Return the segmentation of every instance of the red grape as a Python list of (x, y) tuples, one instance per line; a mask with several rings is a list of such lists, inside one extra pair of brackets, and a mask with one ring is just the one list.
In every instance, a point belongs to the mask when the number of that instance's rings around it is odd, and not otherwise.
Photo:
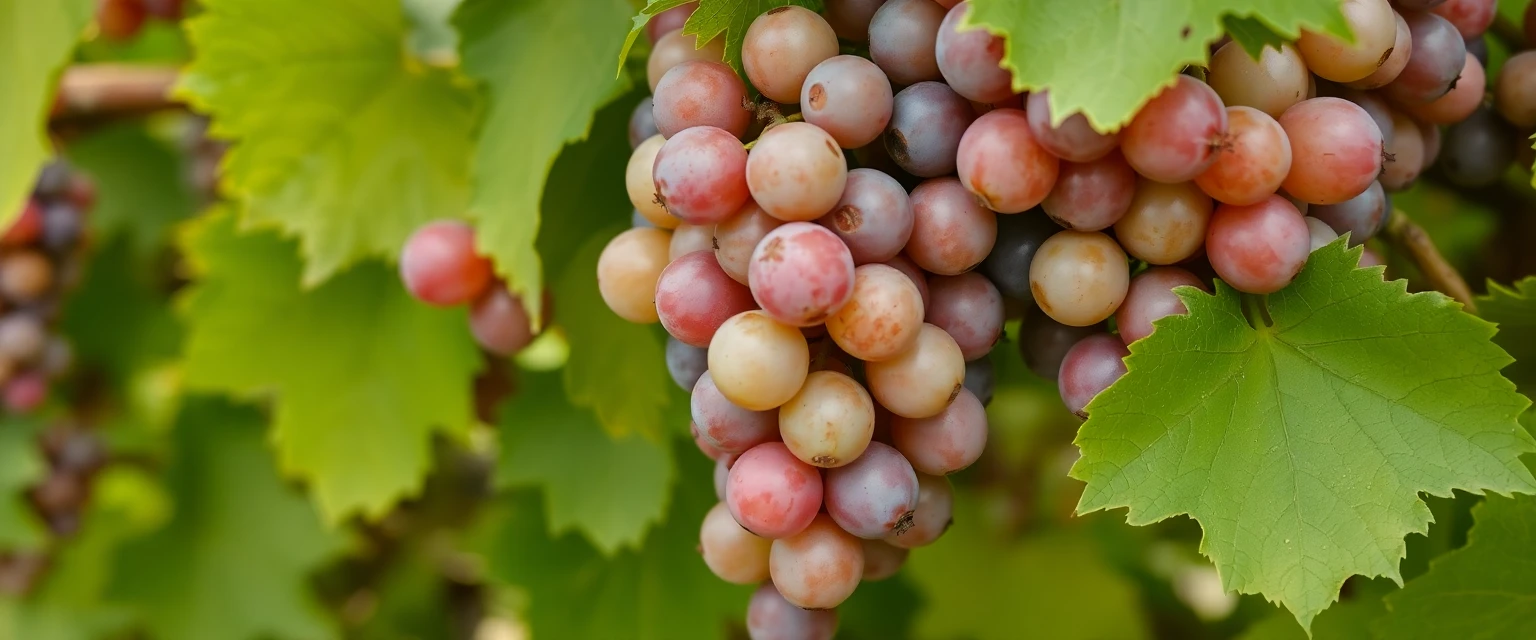
[(970, 390), (962, 389), (953, 402), (940, 414), (922, 419), (913, 419), (897, 416), (892, 419), (891, 435), (895, 448), (906, 457), (916, 471), (931, 475), (944, 476), (968, 467), (980, 457), (988, 441), (988, 420), (982, 403)]
[(476, 253), (474, 229), (461, 221), (437, 220), (426, 224), (416, 230), (407, 241), (401, 253), (399, 270), (406, 289), (416, 299), (437, 306), (451, 306), (471, 302), (491, 284), (492, 268), (490, 261)]
[(917, 502), (919, 486), (915, 472), (905, 457), (892, 446), (872, 441), (863, 454), (851, 463), (825, 471), (825, 500), (828, 513), (838, 526), (852, 535), (867, 539), (880, 539), (893, 532), (903, 530), (908, 526)]
[(1153, 323), (1165, 316), (1187, 314), (1187, 307), (1173, 289), (1182, 286), (1190, 286), (1205, 290), (1205, 285), (1198, 277), (1186, 270), (1178, 267), (1158, 266), (1139, 274), (1131, 280), (1127, 296), (1115, 316), (1121, 340), (1127, 345), (1154, 333)]
[(823, 487), (821, 474), (817, 469), (799, 460), (780, 442), (770, 442), (756, 446), (742, 454), (730, 467), (727, 483), (726, 500), (732, 515), (745, 529), (765, 538), (777, 539), (795, 535), (805, 530), (816, 516), (823, 500)]
[(669, 213), (689, 224), (713, 224), (730, 217), (749, 199), (746, 177), (747, 152), (732, 134), (712, 126), (697, 126), (685, 130), (668, 139), (657, 154), (653, 168), (653, 177), (657, 197)]
[(906, 249), (906, 255), (926, 271), (943, 275), (955, 275), (968, 271), (981, 263), (990, 252), (996, 239), (997, 215), (983, 207), (957, 178), (937, 178), (920, 183), (911, 193), (914, 221), (913, 232)]
[(1110, 227), (1126, 213), (1130, 206), (1136, 191), (1136, 174), (1119, 152), (1112, 149), (1109, 153), (1101, 158), (1086, 163), (1062, 162), (1059, 176), (1052, 190), (1042, 203), (1042, 208), (1049, 217), (1062, 227), (1080, 231), (1097, 231)]
[(1178, 183), (1194, 179), (1214, 161), (1215, 152), (1223, 141), (1228, 127), (1226, 110), (1219, 96), (1208, 86), (1188, 76), (1180, 75), (1173, 86), (1167, 88), (1143, 106), (1121, 134), (1121, 148), (1129, 164), (1145, 177), (1164, 183)]
[(696, 251), (680, 258), (668, 265), (659, 276), (655, 292), (655, 304), (661, 324), (670, 334), (686, 344), (702, 348), (708, 347), (714, 334), (721, 324), (739, 313), (757, 308), (748, 288), (733, 280), (721, 270), (712, 252)]
[(1291, 169), (1282, 184), (1288, 194), (1311, 204), (1334, 204), (1353, 198), (1370, 186), (1382, 170), (1384, 141), (1379, 127), (1367, 112), (1357, 105), (1339, 98), (1323, 97), (1301, 102), (1286, 111), (1279, 120), (1290, 143), (1292, 154)]
[(749, 272), (749, 280), (752, 296), (765, 311), (780, 322), (801, 327), (821, 324), (847, 302), (852, 293), (854, 280), (854, 264), (849, 250), (837, 236), (825, 228), (811, 223), (797, 222), (784, 225), (768, 233), (754, 251)]
[(1290, 283), (1305, 265), (1310, 249), (1310, 233), (1300, 212), (1285, 198), (1275, 195), (1257, 204), (1248, 206), (1224, 205), (1218, 207), (1212, 218), (1206, 240), (1207, 254), (1212, 266), (1223, 281), (1234, 288), (1247, 293), (1262, 294), (1278, 291)]
[(1216, 159), (1208, 169), (1195, 178), (1196, 184), (1213, 198), (1224, 203), (1244, 205), (1256, 203), (1275, 193), (1291, 169), (1292, 151), (1285, 131), (1276, 120), (1263, 112), (1250, 107), (1228, 107), (1229, 134), (1216, 154)]
[(1019, 213), (1040, 204), (1050, 192), (1057, 180), (1060, 160), (1036, 141), (1026, 114), (1018, 109), (996, 109), (977, 118), (966, 131), (959, 144), (956, 161), (959, 179), (988, 208), (1001, 213)]
[(1086, 408), (1090, 402), (1127, 372), (1123, 359), (1129, 355), (1129, 351), (1121, 339), (1109, 334), (1092, 335), (1077, 342), (1067, 353), (1062, 362), (1058, 380), (1061, 397), (1068, 410), (1081, 417), (1087, 417)]

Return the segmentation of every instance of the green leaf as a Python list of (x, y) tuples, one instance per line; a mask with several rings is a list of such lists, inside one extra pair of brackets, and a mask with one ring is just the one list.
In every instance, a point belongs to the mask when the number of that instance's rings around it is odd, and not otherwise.
[(1224, 30), (1235, 41), (1255, 60), (1259, 59), (1265, 47), (1269, 47), (1278, 51), (1291, 40), (1273, 31), (1264, 21), (1252, 16), (1240, 16), (1228, 14), (1223, 17)]
[(1472, 510), (1476, 522), (1465, 546), (1432, 562), (1428, 573), (1406, 584), (1403, 589), (1386, 597), (1389, 613), (1374, 626), (1380, 638), (1536, 638), (1536, 561), (1531, 554), (1536, 547), (1536, 498), (1521, 496), (1510, 498), (1491, 496)]
[[(725, 61), (744, 77), (741, 59), (742, 44), (747, 29), (758, 16), (775, 8), (793, 5), (819, 12), (823, 6), (822, 0), (698, 0), (698, 6), (683, 27), (683, 34), (698, 36), (697, 43), (708, 43), (723, 33), (725, 38)], [(632, 25), (617, 59), (621, 70), (631, 48), (653, 16), (695, 0), (652, 0), (632, 19)]]
[(624, 550), (608, 559), (578, 535), (568, 534), (551, 539), (543, 515), (545, 511), (537, 494), (519, 492), (497, 503), (477, 532), (487, 557), (489, 574), (495, 581), (523, 588), (527, 594), (526, 619), (534, 637), (568, 640), (655, 640), (723, 638), (727, 620), (742, 618), (752, 589), (722, 582), (708, 570), (696, 550), (699, 527), (705, 513), (715, 503), (709, 462), (678, 439), (676, 446), (679, 474), (666, 520), (647, 536), (640, 550)]
[(55, 79), (73, 51), (79, 35), (94, 14), (96, 3), (91, 0), (0, 0), (0, 54), (0, 128), (0, 177), (0, 228), (6, 228), (21, 210), (42, 165), (53, 153), (46, 133), (46, 121), (52, 105)]
[(68, 159), (96, 182), (100, 197), (89, 219), (100, 240), (110, 240), (120, 235), (128, 237), (136, 256), (149, 257), (169, 241), (172, 227), (194, 213), (195, 205), (186, 180), (186, 167), (181, 156), (165, 142), (150, 135), (141, 124), (118, 124), (96, 131), (72, 143), (68, 149)]
[(595, 110), (627, 87), (627, 77), (617, 83), (608, 75), (609, 63), (617, 53), (629, 8), (625, 0), (529, 0), (518, 2), (467, 0), (454, 19), (461, 35), (464, 71), (487, 86), (490, 99), (475, 163), (476, 190), (470, 212), (477, 223), (477, 242), (482, 252), (494, 258), (498, 271), (522, 297), (533, 318), (541, 318), (543, 267), (534, 243), (540, 227), (540, 200), (551, 165), (567, 143), (586, 138)]
[(646, 531), (665, 516), (674, 469), (671, 450), (665, 443), (633, 435), (621, 439), (608, 436), (591, 412), (570, 405), (562, 392), (559, 373), (530, 373), (521, 376), (516, 396), (501, 412), (502, 453), (497, 472), (499, 486), (538, 486), (544, 489), (550, 536), (556, 536), (575, 528), (606, 555), (625, 547), (638, 547)]
[(177, 92), (214, 118), (213, 135), (236, 141), (224, 164), (224, 191), (241, 203), (248, 223), (278, 227), (301, 240), (305, 286), (314, 286), (345, 267), (373, 255), (393, 259), (410, 233), (425, 221), (464, 214), (469, 198), (469, 162), (476, 111), (475, 94), (445, 71), (428, 68), (404, 55), (408, 29), (398, 0), (206, 0), (204, 13), (186, 24), (197, 55), (184, 74)]
[(125, 391), (133, 376), (148, 367), (172, 361), (179, 358), (183, 331), (171, 309), (168, 283), (158, 290), (141, 263), (134, 260), (134, 248), (127, 236), (119, 236), (102, 247), (89, 261), (81, 286), (67, 298), (62, 320), (63, 330), (70, 340), (80, 361), (101, 368), (120, 391)]
[(916, 615), (915, 636), (931, 638), (1015, 639), (1026, 628), (1028, 636), (1058, 640), (1133, 639), (1151, 636), (1140, 611), (1134, 584), (1117, 574), (1089, 537), (1073, 532), (1048, 532), (1015, 541), (996, 540), (985, 525), (982, 506), (973, 494), (956, 490), (953, 525), (937, 543), (912, 552), (902, 573), (911, 579), (927, 605)]
[(355, 513), (378, 518), (400, 498), (417, 492), (430, 464), (433, 433), (461, 436), (472, 421), (471, 385), (481, 359), (466, 330), (464, 311), (432, 309), (409, 298), (392, 270), (375, 262), (363, 263), (310, 291), (299, 289), (300, 266), (292, 244), (269, 233), (238, 234), (233, 215), (223, 211), (198, 220), (187, 232), (184, 246), (200, 276), (183, 301), (188, 327), (185, 374), (188, 387), (239, 394), (275, 392), (273, 437), (283, 471), (308, 481), (325, 517), (333, 523)]
[(1287, 39), (1295, 39), (1302, 27), (1349, 37), (1349, 30), (1340, 12), (1338, 0), (1167, 0), (1156, 2), (1083, 2), (1079, 0), (973, 0), (966, 22), (1008, 38), (1003, 65), (1013, 72), (1015, 91), (1050, 89), (1050, 111), (1058, 121), (1080, 111), (1100, 130), (1114, 130), (1127, 123), (1141, 106), (1174, 80), (1175, 74), (1186, 65), (1204, 63), (1208, 56), (1207, 45), (1221, 35), (1225, 16), (1248, 17)]
[(1498, 325), (1498, 332), (1494, 337), (1494, 342), (1506, 350), (1514, 358), (1514, 362), (1504, 369), (1504, 374), (1526, 393), (1536, 392), (1536, 276), (1530, 276), (1509, 287), (1490, 281), (1488, 285), (1488, 295), (1478, 298), (1477, 305), (1484, 318)]
[(1127, 522), (1137, 526), (1187, 513), (1205, 529), (1200, 550), (1215, 562), (1226, 589), (1259, 594), (1286, 606), (1305, 627), (1336, 598), (1341, 583), (1352, 574), (1397, 578), (1406, 533), (1425, 533), (1431, 514), (1418, 493), (1448, 496), (1454, 488), (1474, 492), (1536, 491), (1536, 483), (1518, 457), (1536, 444), (1515, 420), (1528, 404), (1498, 372), (1510, 358), (1489, 340), (1494, 329), (1439, 293), (1406, 294), (1404, 281), (1383, 282), (1378, 269), (1355, 269), (1360, 249), (1345, 250), (1342, 239), (1316, 251), (1293, 284), (1261, 301), (1219, 285), (1217, 295), (1181, 290), (1189, 314), (1162, 319), (1155, 335), (1132, 346), (1127, 375), (1092, 402), (1076, 442), (1083, 453), (1071, 475), (1088, 482), (1079, 506), (1080, 513), (1128, 506)]
[(39, 549), (47, 539), (46, 531), (28, 499), (28, 490), (45, 476), (47, 469), (36, 443), (37, 426), (8, 416), (0, 425), (0, 552), (29, 551)]
[(1309, 633), (1300, 626), (1294, 617), (1280, 610), (1252, 625), (1240, 636), (1238, 640), (1310, 640), (1349, 640), (1355, 640), (1371, 637), (1370, 626), (1387, 612), (1381, 596), (1397, 588), (1391, 581), (1381, 579), (1352, 583), (1355, 588), (1349, 599), (1341, 601), (1318, 615)]

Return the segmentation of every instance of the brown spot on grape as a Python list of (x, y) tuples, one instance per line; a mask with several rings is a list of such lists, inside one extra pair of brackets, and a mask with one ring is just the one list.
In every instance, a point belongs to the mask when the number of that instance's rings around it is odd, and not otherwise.
[(669, 210), (664, 196), (658, 191), (654, 193), (653, 203), (660, 205), (663, 208)]
[(712, 236), (711, 240), (712, 244), (712, 249), (716, 251), (720, 251), (720, 244), (718, 238)]
[(774, 238), (762, 247), (763, 251), (761, 256), (761, 260), (767, 262), (779, 262), (783, 260), (783, 254), (784, 250), (782, 238)]
[(1041, 310), (1050, 315), (1052, 306), (1049, 303), (1042, 288), (1036, 283), (1031, 281), (1030, 286), (1031, 292), (1034, 299)]
[(889, 155), (900, 165), (905, 165), (910, 164), (911, 160), (906, 139), (903, 133), (898, 129), (891, 129), (886, 138), (886, 147)]
[(821, 455), (812, 457), (812, 464), (823, 467), (833, 467), (837, 465), (838, 460), (835, 456)]
[(824, 141), (826, 146), (832, 154), (836, 155), (841, 156), (841, 150), (829, 139)]
[(846, 234), (856, 232), (862, 225), (862, 212), (857, 206), (849, 204), (837, 209), (833, 214), (833, 222), (838, 231)]
[(1386, 50), (1385, 50), (1378, 60), (1375, 66), (1378, 68), (1382, 66), (1389, 58), (1394, 51), (1395, 47), (1390, 47)]
[(899, 536), (907, 532), (914, 524), (915, 511), (909, 510), (901, 515), (893, 527), (893, 531)]
[(956, 399), (963, 388), (963, 382), (955, 385), (948, 397), (948, 402), (952, 402)]
[(786, 5), (786, 6), (777, 7), (767, 12), (766, 15), (775, 15), (783, 12), (789, 10), (790, 6)]
[(810, 107), (815, 110), (820, 110), (825, 106), (826, 100), (826, 91), (821, 83), (815, 83), (810, 89)]

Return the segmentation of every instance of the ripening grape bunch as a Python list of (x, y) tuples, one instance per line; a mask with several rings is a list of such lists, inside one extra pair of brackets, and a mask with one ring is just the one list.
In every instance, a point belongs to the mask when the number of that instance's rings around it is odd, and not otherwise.
[[(1345, 234), (1358, 246), (1385, 227), (1395, 193), (1435, 166), (1456, 185), (1481, 186), (1499, 179), (1536, 121), (1535, 53), (1520, 53), (1506, 65), (1490, 101), (1479, 41), (1493, 19), (1494, 0), (1347, 0), (1342, 8), (1356, 42), (1309, 32), (1254, 59), (1236, 41), (1215, 42), (1209, 66), (1181, 73), (1118, 129), (1097, 128), (1081, 113), (1053, 113), (1049, 92), (1017, 93), (1002, 62), (1005, 41), (984, 30), (962, 27), (969, 3), (927, 0), (827, 0), (824, 15), (794, 5), (772, 9), (750, 23), (741, 46), (742, 78), (724, 60), (724, 46), (681, 33), (694, 4), (659, 13), (645, 26), (653, 45), (646, 72), (653, 93), (632, 114), (626, 183), (635, 225), (612, 240), (598, 262), (598, 286), (608, 307), (631, 323), (659, 322), (670, 335), (666, 360), (674, 381), (691, 392), (692, 431), (701, 450), (716, 461), (718, 504), (702, 523), (701, 551), (712, 572), (731, 583), (764, 584), (748, 605), (752, 638), (830, 638), (836, 627), (835, 609), (862, 581), (888, 577), (910, 550), (936, 541), (950, 522), (950, 474), (975, 463), (985, 447), (992, 372), (986, 358), (1012, 309), (1026, 309), (1018, 347), (1032, 371), (1057, 381), (1064, 404), (1081, 417), (1092, 399), (1124, 374), (1128, 345), (1152, 333), (1157, 319), (1187, 311), (1174, 288), (1212, 289), (1214, 277), (1249, 295), (1284, 289), (1304, 267), (1311, 252)], [(1381, 263), (1368, 249), (1362, 263)]]

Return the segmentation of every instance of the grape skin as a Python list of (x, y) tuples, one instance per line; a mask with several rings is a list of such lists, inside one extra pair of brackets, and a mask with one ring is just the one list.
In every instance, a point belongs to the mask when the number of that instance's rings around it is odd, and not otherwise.
[(823, 483), (820, 471), (794, 457), (782, 442), (768, 442), (757, 446), (740, 455), (729, 468), (725, 500), (734, 519), (745, 529), (763, 538), (778, 539), (799, 534), (810, 526), (820, 508), (823, 498)]
[(802, 461), (817, 467), (834, 468), (848, 464), (860, 456), (869, 445), (873, 433), (874, 413), (873, 400), (860, 384), (847, 375), (831, 371), (811, 372), (798, 393), (778, 411), (779, 432), (786, 446)]
[(1496, 0), (1446, 0), (1429, 10), (1450, 22), (1464, 39), (1476, 38), (1483, 35), (1489, 28), (1496, 16)]
[(1318, 249), (1331, 243), (1338, 238), (1338, 234), (1325, 222), (1309, 216), (1305, 218), (1309, 231), (1310, 247), (1310, 251), (1314, 252)]
[(967, 361), (986, 356), (1002, 335), (1004, 319), (1003, 299), (996, 287), (982, 274), (970, 272), (956, 276), (933, 276), (929, 281), (932, 306), (927, 315), (926, 321), (944, 330), (955, 340)]
[(1334, 204), (1353, 198), (1370, 186), (1382, 170), (1384, 144), (1382, 134), (1374, 119), (1357, 105), (1338, 98), (1322, 97), (1305, 101), (1294, 106), (1281, 116), (1279, 122), (1290, 142), (1293, 159), (1291, 169), (1282, 184), (1287, 193), (1311, 204)]
[(1380, 182), (1373, 184), (1364, 192), (1352, 199), (1335, 205), (1323, 205), (1312, 207), (1309, 212), (1309, 216), (1327, 223), (1339, 235), (1350, 233), (1349, 247), (1358, 246), (1373, 236), (1382, 225), (1387, 213), (1387, 198)]
[(1077, 163), (1089, 163), (1104, 157), (1119, 145), (1118, 134), (1096, 132), (1082, 113), (1074, 113), (1053, 126), (1048, 91), (1040, 91), (1028, 95), (1026, 111), (1033, 138), (1050, 153), (1065, 161)]
[(1425, 158), (1425, 142), (1419, 125), (1405, 114), (1394, 110), (1392, 114), (1392, 127), (1395, 133), (1384, 149), (1388, 157), (1384, 163), (1379, 182), (1386, 190), (1397, 191), (1408, 188), (1419, 176), (1426, 165)]
[(653, 180), (658, 198), (667, 212), (686, 223), (698, 225), (714, 224), (732, 215), (749, 199), (746, 177), (747, 154), (740, 142), (730, 133), (712, 126), (697, 126), (685, 130), (666, 140), (656, 156), (653, 167)]
[(525, 348), (534, 337), (529, 316), (520, 298), (514, 295), (503, 286), (492, 286), (471, 305), (469, 316), (470, 331), (479, 345), (487, 351), (503, 356), (511, 356)]
[(981, 263), (992, 250), (997, 235), (997, 215), (984, 208), (957, 178), (938, 178), (923, 182), (912, 191), (910, 198), (914, 214), (914, 227), (905, 254), (924, 270), (941, 275), (956, 275), (968, 271)]
[(763, 310), (780, 322), (800, 327), (807, 327), (823, 323), (849, 300), (853, 292), (855, 269), (850, 251), (835, 234), (821, 226), (804, 222), (787, 223), (769, 232), (754, 251), (749, 270), (749, 284), (752, 296)]
[(1131, 354), (1123, 341), (1113, 335), (1101, 333), (1089, 336), (1077, 342), (1067, 353), (1062, 362), (1058, 380), (1061, 397), (1068, 410), (1083, 418), (1087, 417), (1086, 407), (1097, 395), (1105, 390), (1128, 371), (1123, 359)]
[(1059, 226), (1044, 216), (1027, 213), (1023, 215), (1003, 216), (998, 219), (998, 232), (993, 249), (983, 263), (982, 270), (1005, 297), (1028, 302), (1034, 299), (1029, 287), (1029, 267), (1040, 245), (1052, 235), (1061, 230)]
[(1121, 134), (1121, 147), (1127, 161), (1140, 174), (1157, 182), (1178, 183), (1191, 180), (1204, 171), (1215, 158), (1215, 150), (1227, 131), (1227, 114), (1220, 98), (1210, 87), (1191, 77), (1180, 75), (1172, 87), (1163, 90), (1140, 110)]
[(1015, 109), (996, 109), (977, 118), (964, 133), (957, 149), (956, 165), (960, 181), (989, 209), (1001, 213), (1018, 213), (1039, 205), (1051, 191), (1057, 180), (1060, 160), (1037, 142), (1031, 130), (1028, 117), (1023, 111)]
[(960, 32), (959, 27), (969, 9), (969, 2), (960, 2), (951, 8), (942, 22), (935, 41), (936, 58), (941, 74), (952, 89), (969, 100), (982, 103), (993, 103), (1002, 101), (1013, 95), (1011, 74), (1001, 66), (1005, 45), (1004, 40), (981, 28), (970, 28)]
[(655, 291), (655, 303), (660, 323), (670, 335), (692, 346), (706, 348), (720, 325), (733, 316), (756, 308), (753, 297), (748, 288), (736, 282), (721, 270), (712, 252), (697, 251), (681, 257), (669, 264), (659, 276)]
[(696, 36), (682, 34), (680, 28), (662, 35), (653, 46), (647, 62), (647, 78), (649, 87), (654, 95), (662, 78), (674, 67), (684, 62), (692, 60), (720, 62), (724, 59), (725, 46), (723, 38), (714, 38), (701, 49), (695, 46)]
[(770, 553), (770, 572), (774, 585), (788, 603), (806, 609), (831, 609), (845, 601), (857, 587), (863, 572), (863, 547), (859, 539), (840, 529), (827, 514), (820, 514), (803, 532), (773, 541)]
[(721, 129), (738, 139), (745, 134), (752, 121), (753, 112), (744, 107), (748, 97), (746, 86), (729, 66), (717, 61), (688, 60), (681, 63), (666, 72), (655, 89), (653, 100), (653, 116), (658, 132), (670, 139), (690, 127), (709, 126)]
[(1263, 202), (1250, 206), (1223, 205), (1217, 209), (1211, 221), (1206, 241), (1208, 257), (1217, 274), (1230, 286), (1245, 293), (1264, 294), (1277, 291), (1289, 284), (1305, 265), (1310, 249), (1310, 233), (1301, 214), (1289, 201), (1279, 196), (1272, 196)]
[(772, 583), (765, 583), (756, 590), (752, 596), (747, 610), (746, 625), (751, 640), (833, 640), (838, 627), (838, 616), (835, 610), (827, 609), (809, 610), (798, 607), (785, 600)]
[(881, 263), (856, 267), (853, 292), (847, 303), (827, 321), (826, 328), (833, 341), (848, 354), (861, 360), (874, 361), (890, 359), (909, 349), (917, 340), (924, 318), (924, 303), (918, 287), (904, 274), (895, 268)]
[(818, 14), (800, 6), (785, 6), (770, 10), (758, 16), (747, 29), (742, 42), (742, 64), (749, 80), (765, 97), (780, 103), (793, 103), (798, 100), (806, 77), (817, 64), (839, 54), (837, 36), (830, 25)]
[(793, 327), (779, 323), (762, 311), (748, 311), (733, 317), (719, 328), (709, 346), (709, 370), (722, 394), (739, 406), (756, 411), (764, 411), (778, 407), (793, 397), (803, 383), (809, 368), (809, 347), (803, 334)]
[(1154, 333), (1153, 323), (1162, 318), (1172, 315), (1181, 315), (1187, 313), (1187, 309), (1181, 298), (1172, 289), (1182, 286), (1190, 286), (1205, 290), (1205, 284), (1191, 272), (1177, 267), (1159, 266), (1147, 270), (1132, 279), (1125, 301), (1115, 315), (1120, 338), (1127, 346)]
[(873, 441), (861, 456), (849, 464), (825, 471), (825, 500), (827, 512), (836, 525), (851, 535), (866, 539), (880, 539), (893, 532), (903, 530), (908, 526), (918, 499), (919, 487), (916, 473), (906, 458), (892, 446)]
[(739, 525), (731, 515), (728, 506), (722, 502), (711, 508), (703, 520), (700, 531), (700, 552), (706, 565), (715, 576), (726, 582), (734, 584), (755, 584), (769, 577), (769, 558), (772, 541), (756, 536)]
[(884, 71), (892, 82), (898, 85), (911, 85), (921, 82), (942, 79), (935, 53), (937, 35), (946, 14), (946, 9), (929, 0), (888, 0), (875, 13), (869, 24), (869, 51), (871, 59)]
[(698, 2), (689, 2), (674, 8), (663, 11), (650, 18), (646, 25), (647, 38), (654, 44), (661, 37), (672, 31), (681, 29), (697, 7)]
[[(425, 224), (412, 233), (401, 251), (399, 273), (406, 289), (416, 299), (435, 306), (452, 306), (472, 301), (490, 286), (493, 270), (488, 259), (476, 254), (474, 228), (459, 221), (439, 220)], [(9, 299), (24, 301), (38, 298), (52, 283), (52, 267), (46, 258), (34, 252), (22, 252), (6, 257), (4, 269), (0, 269), (0, 287)]]
[(707, 369), (707, 349), (691, 346), (669, 335), (665, 351), (665, 358), (669, 374), (674, 382), (680, 388), (686, 391), (691, 391)]
[(904, 170), (917, 177), (932, 178), (954, 173), (956, 167), (956, 154), (962, 137), (975, 118), (971, 105), (945, 84), (937, 82), (920, 82), (898, 92), (893, 100), (893, 114), (884, 137), (886, 149), (890, 157)]
[(836, 205), (846, 187), (847, 167), (842, 151), (830, 135), (818, 127), (805, 122), (790, 122), (770, 129), (761, 136), (749, 154), (746, 166), (747, 180), (751, 196), (763, 210), (775, 217), (788, 222), (814, 220), (823, 216)]
[(894, 414), (910, 418), (924, 418), (936, 415), (944, 410), (963, 387), (965, 361), (955, 340), (941, 329), (931, 324), (924, 324), (920, 330), (916, 343), (906, 351), (888, 360), (866, 363), (866, 377), (870, 392), (879, 403)]
[(1296, 103), (1307, 98), (1308, 86), (1311, 76), (1301, 56), (1291, 44), (1285, 44), (1278, 50), (1266, 46), (1257, 62), (1236, 42), (1228, 42), (1212, 56), (1206, 80), (1227, 107), (1244, 106), (1255, 108), (1275, 118)]
[(653, 112), (653, 98), (647, 95), (637, 105), (632, 113), (628, 130), (630, 145), (633, 150), (647, 139), (660, 133), (656, 125)]
[(631, 203), (640, 214), (654, 226), (664, 229), (672, 229), (680, 224), (681, 220), (671, 215), (659, 201), (653, 173), (656, 158), (666, 141), (664, 137), (658, 134), (644, 141), (634, 149), (626, 169), (626, 190)]
[(1291, 169), (1292, 153), (1285, 131), (1275, 119), (1254, 108), (1238, 106), (1227, 108), (1229, 126), (1227, 139), (1218, 152), (1212, 165), (1195, 179), (1196, 184), (1211, 197), (1225, 203), (1243, 205), (1256, 203), (1276, 192)]
[(1413, 45), (1412, 33), (1405, 19), (1399, 14), (1394, 14), (1395, 29), (1394, 44), (1388, 56), (1376, 70), (1361, 80), (1348, 83), (1349, 87), (1361, 90), (1369, 90), (1381, 88), (1394, 80), (1406, 66), (1412, 55)]
[(874, 15), (884, 2), (884, 0), (827, 0), (825, 3), (824, 16), (839, 38), (855, 42), (866, 42), (869, 36), (869, 25)]
[(1321, 78), (1342, 83), (1353, 82), (1365, 78), (1381, 66), (1389, 56), (1396, 40), (1395, 14), (1386, 0), (1346, 0), (1339, 9), (1355, 38), (1353, 45), (1334, 35), (1303, 30), (1296, 43), (1297, 48), (1311, 71)]
[(1495, 104), (1500, 114), (1511, 123), (1522, 129), (1529, 129), (1536, 126), (1536, 51), (1526, 51), (1514, 55), (1507, 59), (1499, 73), (1495, 96)]
[(732, 454), (740, 454), (760, 444), (779, 439), (779, 418), (776, 410), (755, 411), (738, 406), (722, 394), (710, 372), (705, 370), (691, 389), (690, 402), (690, 416), (694, 427), (702, 440), (721, 452)]
[(911, 236), (914, 216), (908, 192), (893, 177), (874, 169), (860, 168), (849, 171), (845, 189), (840, 199), (829, 214), (819, 219), (818, 223), (832, 231), (846, 244), (856, 265), (884, 262), (896, 257), (907, 244)]
[(966, 362), (963, 386), (977, 397), (984, 407), (990, 403), (993, 396), (995, 384), (995, 374), (993, 362), (987, 356)]
[(748, 284), (751, 258), (757, 246), (767, 234), (785, 223), (767, 214), (754, 202), (750, 200), (731, 217), (715, 225), (713, 234), (713, 245), (717, 260), (722, 269), (740, 284)]
[(1054, 188), (1040, 205), (1045, 213), (1061, 227), (1081, 231), (1097, 231), (1110, 227), (1122, 217), (1129, 208), (1136, 190), (1136, 174), (1120, 153), (1112, 149), (1110, 153), (1099, 159), (1085, 163), (1063, 162)]
[(1443, 96), (1449, 89), (1464, 65), (1466, 51), (1465, 42), (1453, 25), (1440, 16), (1425, 12), (1409, 12), (1403, 15), (1411, 32), (1413, 43), (1409, 60), (1397, 77), (1381, 90), (1391, 99), (1401, 104), (1423, 104)]
[(925, 419), (911, 419), (897, 416), (892, 419), (891, 435), (895, 448), (906, 457), (916, 471), (929, 475), (942, 476), (967, 468), (981, 456), (988, 439), (988, 421), (982, 402), (968, 389), (962, 389), (953, 402), (940, 414)]
[(667, 257), (670, 241), (669, 234), (663, 230), (648, 228), (632, 228), (621, 233), (608, 243), (599, 257), (597, 272), (599, 292), (607, 306), (617, 315), (630, 322), (645, 324), (659, 321), (654, 298), (656, 284), (668, 263)]
[(863, 581), (878, 581), (887, 579), (894, 576), (905, 562), (909, 554), (909, 550), (897, 547), (881, 540), (873, 540), (861, 539), (865, 560), (862, 577)]
[(1046, 241), (1035, 255), (1030, 268), (1030, 280), (1034, 298), (1040, 309), (1057, 321), (1067, 325), (1086, 326), (1101, 322), (1113, 314), (1125, 297), (1129, 282), (1129, 269), (1125, 253), (1115, 241), (1101, 233), (1092, 232), (1062, 231)]
[(713, 251), (714, 225), (696, 225), (683, 223), (673, 230), (669, 246), (669, 260), (675, 261), (682, 256), (698, 251)]
[(884, 73), (873, 62), (857, 56), (839, 55), (821, 62), (807, 76), (799, 98), (804, 121), (825, 129), (844, 149), (862, 147), (877, 139), (890, 121), (893, 107), (892, 88)]
[(953, 493), (951, 481), (946, 477), (918, 473), (919, 495), (914, 512), (911, 527), (903, 532), (890, 534), (884, 540), (890, 544), (900, 548), (911, 549), (931, 544), (939, 539), (952, 523)]
[(1212, 199), (1192, 182), (1177, 184), (1165, 184), (1143, 179), (1139, 182), (1131, 206), (1114, 228), (1118, 242), (1130, 255), (1154, 265), (1174, 264), (1188, 259), (1200, 250), (1214, 206)]
[(1447, 179), (1459, 186), (1473, 188), (1486, 186), (1496, 183), (1516, 157), (1517, 145), (1524, 143), (1524, 138), (1489, 108), (1479, 108), (1467, 119), (1446, 129), (1444, 146), (1439, 163)]
[(1453, 87), (1444, 95), (1428, 103), (1419, 105), (1406, 105), (1405, 107), (1417, 120), (1431, 124), (1451, 124), (1462, 121), (1471, 115), (1482, 103), (1486, 87), (1486, 75), (1482, 64), (1470, 52), (1465, 57), (1465, 63)]

